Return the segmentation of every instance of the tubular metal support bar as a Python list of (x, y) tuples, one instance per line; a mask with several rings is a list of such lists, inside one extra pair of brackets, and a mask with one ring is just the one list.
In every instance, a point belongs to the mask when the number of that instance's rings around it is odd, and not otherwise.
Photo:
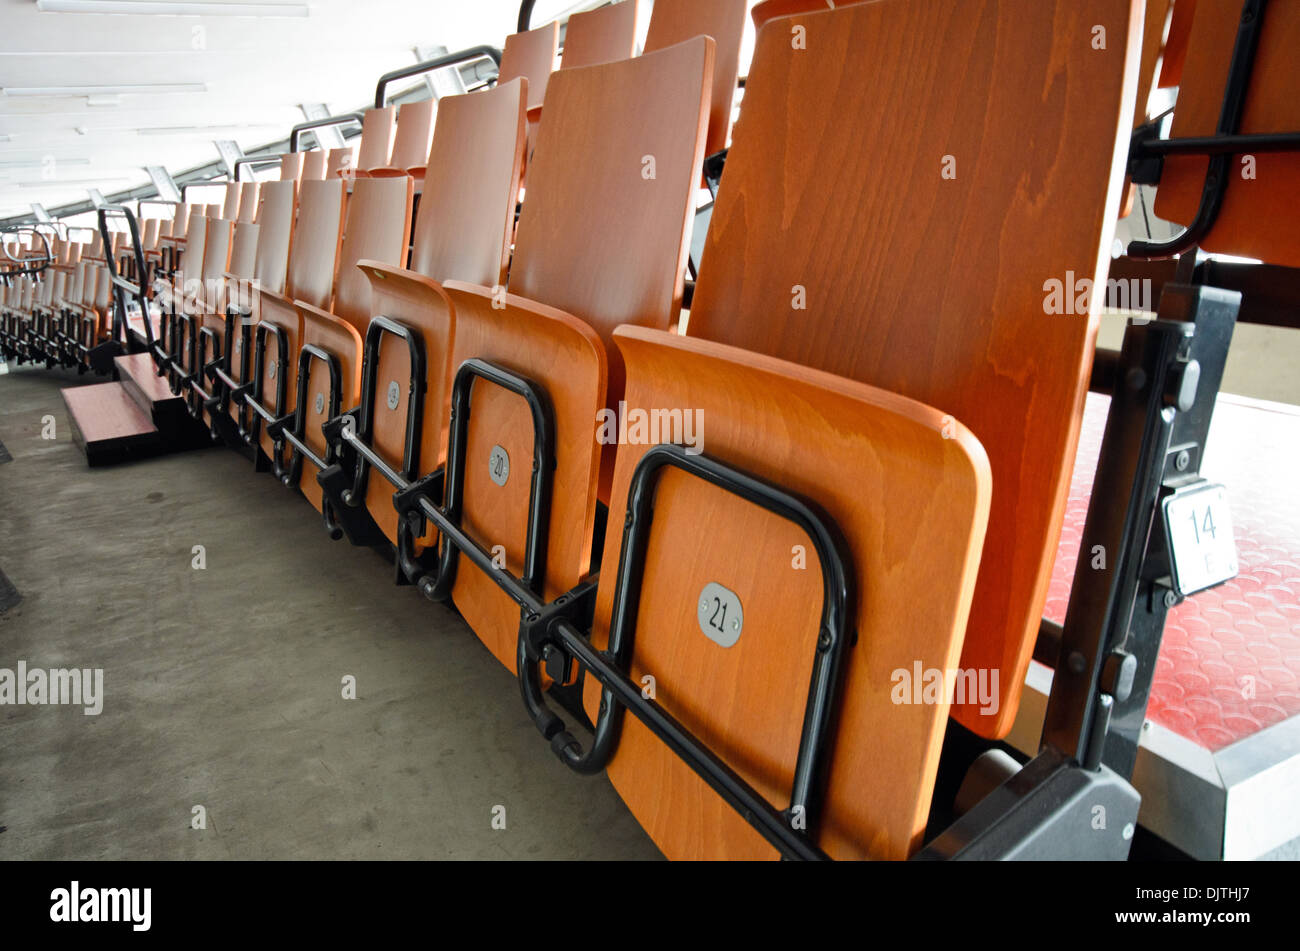
[(501, 50), (488, 45), (481, 45), (452, 53), (383, 74), (377, 84), (374, 103), (375, 108), (384, 108), (387, 102), (387, 87), (393, 82), (450, 66), (490, 57), (499, 69), (501, 61)]
[(304, 122), (292, 127), (289, 138), (289, 147), (291, 153), (300, 151), (301, 137), (303, 133), (314, 129), (346, 124), (354, 122), (361, 126), (364, 116), (360, 113), (348, 113)]

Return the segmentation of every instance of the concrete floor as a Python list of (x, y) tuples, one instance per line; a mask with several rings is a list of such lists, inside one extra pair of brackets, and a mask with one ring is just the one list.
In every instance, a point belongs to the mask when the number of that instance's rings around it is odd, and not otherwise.
[[(0, 566), (23, 598), (0, 617), (0, 666), (104, 668), (103, 713), (88, 717), (79, 706), (0, 706), (0, 859), (648, 859), (660, 856), (604, 777), (579, 777), (556, 760), (523, 710), (515, 681), (452, 611), (391, 583), (391, 567), (371, 551), (329, 541), (311, 507), (229, 449), (211, 449), (91, 471), (71, 439), (59, 387), (90, 381), (68, 373), (13, 367), (0, 376), (0, 439), (14, 459), (0, 464)], [(342, 678), (355, 676), (358, 700), (342, 699)], [(42, 440), (42, 417), (55, 416), (57, 439)], [(206, 548), (206, 569), (192, 568), (194, 545)], [(195, 805), (206, 810), (206, 830), (191, 828)], [(505, 830), (492, 828), (497, 806), (505, 806)]]

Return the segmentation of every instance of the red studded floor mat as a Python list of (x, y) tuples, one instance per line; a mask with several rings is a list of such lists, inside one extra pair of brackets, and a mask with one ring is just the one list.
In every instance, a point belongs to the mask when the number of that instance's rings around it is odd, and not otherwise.
[[(1221, 394), (1217, 403), (1201, 474), (1227, 487), (1239, 554), (1240, 574), (1235, 580), (1192, 596), (1169, 613), (1148, 708), (1148, 718), (1213, 751), (1300, 712), (1300, 474), (1300, 408)], [(1058, 623), (1064, 619), (1110, 398), (1089, 393), (1063, 530), (1044, 614)]]

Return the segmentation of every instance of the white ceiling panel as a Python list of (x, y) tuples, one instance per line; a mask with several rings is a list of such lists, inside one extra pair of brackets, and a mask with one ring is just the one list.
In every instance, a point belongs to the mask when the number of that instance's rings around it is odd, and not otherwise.
[[(28, 213), (33, 201), (50, 207), (85, 200), (87, 186), (109, 193), (148, 182), (143, 166), (159, 164), (176, 173), (217, 159), (214, 139), (234, 139), (246, 151), (283, 138), (302, 117), (302, 102), (325, 102), (333, 113), (353, 111), (370, 103), (380, 74), (415, 62), (414, 47), (441, 45), (453, 50), (484, 43), (500, 46), (517, 22), (519, 0), (309, 0), (305, 17), (210, 15), (214, 9), (244, 12), (273, 5), (186, 0), (124, 5), (111, 0), (0, 0), (0, 169), (0, 218)], [(161, 13), (47, 12), (41, 6), (98, 9), (159, 9)], [(540, 2), (534, 22), (543, 22), (551, 12)]]

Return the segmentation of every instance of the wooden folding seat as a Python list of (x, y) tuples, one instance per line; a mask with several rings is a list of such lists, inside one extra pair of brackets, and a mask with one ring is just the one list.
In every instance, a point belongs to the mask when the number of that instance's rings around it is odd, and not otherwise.
[(241, 183), (231, 182), (225, 185), (224, 196), (219, 217), (228, 221), (238, 220), (240, 204), (242, 196)]
[[(370, 284), (372, 318), (365, 332), (356, 437), (409, 482), (425, 476), (445, 461), (446, 419), (449, 406), (449, 362), (456, 315), (438, 282), (452, 278), (487, 287), (504, 286), (525, 142), (527, 79), (517, 78), (483, 92), (447, 97), (440, 102), (408, 268), (390, 267), (369, 259), (359, 263)], [(343, 476), (390, 543), (399, 544), (397, 514), (392, 503), (393, 485), (362, 462)], [(437, 539), (433, 532), (410, 540), (409, 556), (418, 556)], [(412, 364), (413, 345), (420, 353), (424, 370)], [(422, 395), (413, 405), (411, 380)]]
[[(1199, 243), (1202, 251), (1228, 253), (1290, 267), (1300, 267), (1300, 232), (1295, 215), (1278, 210), (1300, 208), (1300, 153), (1260, 150), (1247, 156), (1231, 155), (1224, 174), (1227, 185), (1214, 226)], [(1181, 68), (1179, 93), (1169, 134), (1172, 139), (1214, 135), (1218, 124), (1234, 45), (1224, 39), (1235, 35), (1242, 12), (1242, 4), (1233, 0), (1196, 0), (1195, 4), (1179, 0), (1174, 17), (1188, 16), (1185, 63)], [(1255, 57), (1248, 98), (1238, 132), (1243, 135), (1293, 132), (1300, 127), (1300, 98), (1295, 93), (1294, 69), (1285, 68), (1300, 47), (1300, 6), (1274, 2), (1267, 7)], [(1155, 215), (1165, 220), (1187, 225), (1194, 221), (1200, 206), (1210, 160), (1204, 156), (1170, 155), (1165, 158), (1155, 201)]]
[[(464, 483), (456, 506), (464, 532), (486, 550), (496, 548), (506, 571), (551, 598), (571, 588), (590, 569), (602, 453), (593, 422), (609, 400), (616, 404), (622, 393), (622, 364), (607, 343), (615, 327), (626, 323), (667, 330), (675, 321), (680, 304), (686, 228), (706, 132), (714, 46), (710, 37), (699, 37), (646, 56), (557, 73), (551, 78), (509, 275), (509, 291), (452, 280), (442, 286), (455, 312), (451, 367), (460, 369), (471, 359), (502, 367), (545, 395), (554, 429), (554, 466), (535, 460), (550, 476), (549, 527), (533, 541), (546, 549), (542, 565), (529, 555), (530, 463), (541, 446), (534, 437), (536, 421), (525, 399), (498, 384), (475, 383), (464, 443)], [(462, 558), (450, 596), (473, 630), (504, 665), (515, 668), (519, 607), (486, 572)], [(485, 464), (494, 453), (508, 457), (515, 475), (498, 484)]]
[(409, 176), (357, 179), (351, 193), (330, 306), (299, 300), (293, 302), (300, 320), (301, 346), (296, 375), (298, 390), (294, 403), (294, 420), (284, 430), (293, 436), (287, 481), (297, 485), (317, 510), (324, 512), (321, 488), (315, 476), (333, 461), (321, 426), (356, 404), (360, 391), (362, 340), (371, 316), (370, 282), (356, 265), (361, 259), (399, 268), (405, 266), (411, 226), (413, 182)]
[(326, 151), (318, 149), (304, 153), (301, 181), (317, 181), (325, 179), (328, 160), (328, 155)]
[(177, 348), (180, 355), (177, 368), (181, 372), (184, 388), (182, 392), (193, 416), (208, 418), (202, 402), (208, 397), (203, 369), (210, 360), (221, 357), (222, 336), (212, 324), (225, 310), (225, 276), (229, 271), (234, 221), (218, 217), (206, 219), (203, 258), (197, 281), (187, 279), (183, 307), (177, 315)]
[(385, 166), (367, 169), (371, 177), (390, 177), (410, 174), (416, 181), (418, 186), (423, 180), (428, 159), (438, 104), (437, 100), (430, 99), (402, 104), (398, 107), (395, 132), (391, 155)]
[(389, 167), (395, 131), (396, 107), (389, 106), (382, 108), (371, 108), (363, 114), (362, 129), (354, 173), (354, 177), (368, 177), (371, 169)]
[(252, 222), (256, 220), (259, 207), (259, 190), (260, 186), (258, 182), (253, 181), (240, 184), (239, 214), (237, 218), (238, 222)]
[[(723, 188), (713, 215), (688, 330), (691, 335), (772, 355), (874, 385), (942, 409), (967, 425), (989, 453), (994, 479), (991, 518), (960, 666), (998, 673), (996, 704), (954, 703), (953, 716), (980, 736), (1003, 737), (1012, 725), (1041, 616), (1072, 463), (1097, 328), (1097, 310), (1075, 317), (1049, 314), (1044, 282), (1103, 278), (1118, 205), (1136, 82), (1136, 42), (1141, 20), (1130, 0), (1101, 0), (1084, 11), (1073, 3), (1015, 0), (999, 5), (997, 17), (977, 17), (975, 2), (889, 1), (800, 16), (810, 48), (858, 50), (835, 66), (791, 48), (791, 20), (769, 22), (760, 36)], [(869, 168), (917, 168), (901, 178), (877, 177), (846, 206), (845, 183), (859, 181)], [(922, 71), (906, 50), (917, 35), (934, 42)], [(856, 108), (867, 100), (892, 103), (885, 113)], [(1107, 49), (1091, 47), (1096, 26), (1106, 29)], [(997, 66), (1001, 55), (1015, 58), (1015, 70)], [(933, 280), (937, 261), (944, 261), (945, 280)], [(942, 718), (928, 736), (937, 743)]]
[(636, 53), (636, 43), (643, 10), (642, 0), (620, 0), (592, 10), (571, 14), (566, 25), (560, 69), (586, 67), (633, 57)]
[(249, 430), (248, 409), (239, 391), (252, 379), (255, 328), (260, 318), (260, 302), (263, 291), (280, 295), (284, 293), (296, 211), (297, 184), (292, 181), (266, 182), (259, 194), (257, 222), (235, 224), (229, 268), (225, 276), (228, 307), (221, 313), (205, 318), (205, 326), (213, 329), (220, 336), (224, 362), (214, 382), (218, 397), (235, 423), (232, 439), (245, 438)]
[(351, 176), (355, 169), (355, 155), (352, 146), (345, 146), (328, 151), (326, 178)]
[(327, 309), (331, 301), (347, 197), (345, 181), (335, 180), (302, 182), (299, 190), (296, 219), (282, 293), (260, 285), (257, 292), (258, 316), (254, 329), (251, 380), (254, 388), (244, 399), (253, 413), (247, 439), (270, 459), (277, 478), (285, 474), (276, 439), (266, 432), (269, 424), (292, 413), (296, 407), (298, 358), (302, 337), (301, 319), (295, 301)]
[[(1138, 12), (1129, 0), (1006, 0), (992, 13), (980, 0), (882, 0), (798, 17), (810, 50), (854, 50), (854, 56), (811, 56), (790, 44), (792, 19), (772, 21), (761, 31), (708, 241), (685, 340), (619, 330), (627, 366), (626, 406), (639, 410), (702, 408), (704, 454), (807, 496), (831, 517), (844, 536), (857, 594), (836, 708), (827, 729), (824, 794), (809, 806), (810, 842), (836, 858), (904, 858), (923, 836), (949, 710), (978, 734), (1003, 736), (1010, 727), (1038, 627), (1075, 447), (1097, 324), (1096, 311), (1074, 317), (1047, 313), (1045, 281), (1102, 277), (1120, 198), (1136, 76)], [(773, 803), (798, 801), (796, 778), (821, 597), (811, 548), (775, 518), (668, 472), (659, 477), (641, 558), (640, 603), (614, 611), (615, 586), (600, 584), (590, 648), (603, 652), (611, 624), (636, 623), (638, 637), (625, 666), (633, 683), (654, 684), (657, 704)], [(606, 771), (634, 814), (670, 858), (771, 857), (775, 850), (635, 717), (625, 717)], [(997, 672), (991, 704), (941, 689), (932, 696), (900, 695), (900, 684), (938, 670), (951, 687), (954, 669)], [(705, 633), (722, 602), (708, 599), (706, 582), (725, 588), (753, 629), (725, 648)], [(638, 446), (620, 446), (609, 524), (618, 527)], [(834, 407), (798, 381), (829, 384), (830, 373), (861, 396), (860, 408)], [(878, 419), (868, 404), (896, 411), (912, 423), (868, 436), (852, 427)], [(613, 529), (607, 536), (602, 568), (628, 564)], [(892, 496), (896, 489), (927, 494), (941, 477), (956, 481), (932, 498)], [(588, 678), (585, 707), (598, 720), (601, 689)], [(1110, 40), (1104, 53), (1089, 42), (1099, 24)], [(920, 527), (950, 502), (958, 507), (931, 527)], [(921, 69), (914, 52), (920, 37), (929, 52)]]
[(696, 35), (710, 35), (716, 43), (716, 53), (708, 132), (705, 151), (708, 156), (726, 148), (730, 133), (739, 67), (739, 59), (745, 26), (746, 0), (655, 0), (645, 43), (645, 51), (650, 52), (673, 45)]
[[(941, 410), (862, 383), (722, 344), (626, 325), (613, 332), (627, 370), (626, 404), (635, 411), (695, 415), (699, 429), (689, 426), (619, 447), (590, 646), (605, 649), (613, 624), (621, 625), (613, 657), (638, 689), (653, 684), (652, 698), (776, 808), (788, 803), (786, 825), (813, 830), (813, 843), (841, 857), (904, 857), (916, 845), (924, 824), (944, 723), (943, 706), (896, 706), (891, 699), (891, 671), (915, 661), (948, 671), (958, 660), (993, 487), (988, 458), (972, 433)], [(764, 858), (775, 850), (638, 720), (624, 715), (607, 773), (634, 814), (669, 858)], [(586, 681), (586, 705), (600, 738), (619, 710), (590, 675)], [(824, 810), (817, 764), (804, 771), (809, 747), (832, 765)], [(563, 757), (575, 755), (567, 735), (551, 744)]]
[(499, 71), (498, 84), (503, 85), (518, 77), (527, 80), (528, 98), (527, 106), (531, 126), (535, 126), (545, 97), (549, 78), (555, 68), (559, 53), (559, 40), (560, 24), (556, 21), (534, 29), (508, 36), (504, 44)]
[(280, 160), (280, 173), (279, 180), (297, 182), (301, 180), (303, 168), (304, 153), (298, 152), (282, 153)]

